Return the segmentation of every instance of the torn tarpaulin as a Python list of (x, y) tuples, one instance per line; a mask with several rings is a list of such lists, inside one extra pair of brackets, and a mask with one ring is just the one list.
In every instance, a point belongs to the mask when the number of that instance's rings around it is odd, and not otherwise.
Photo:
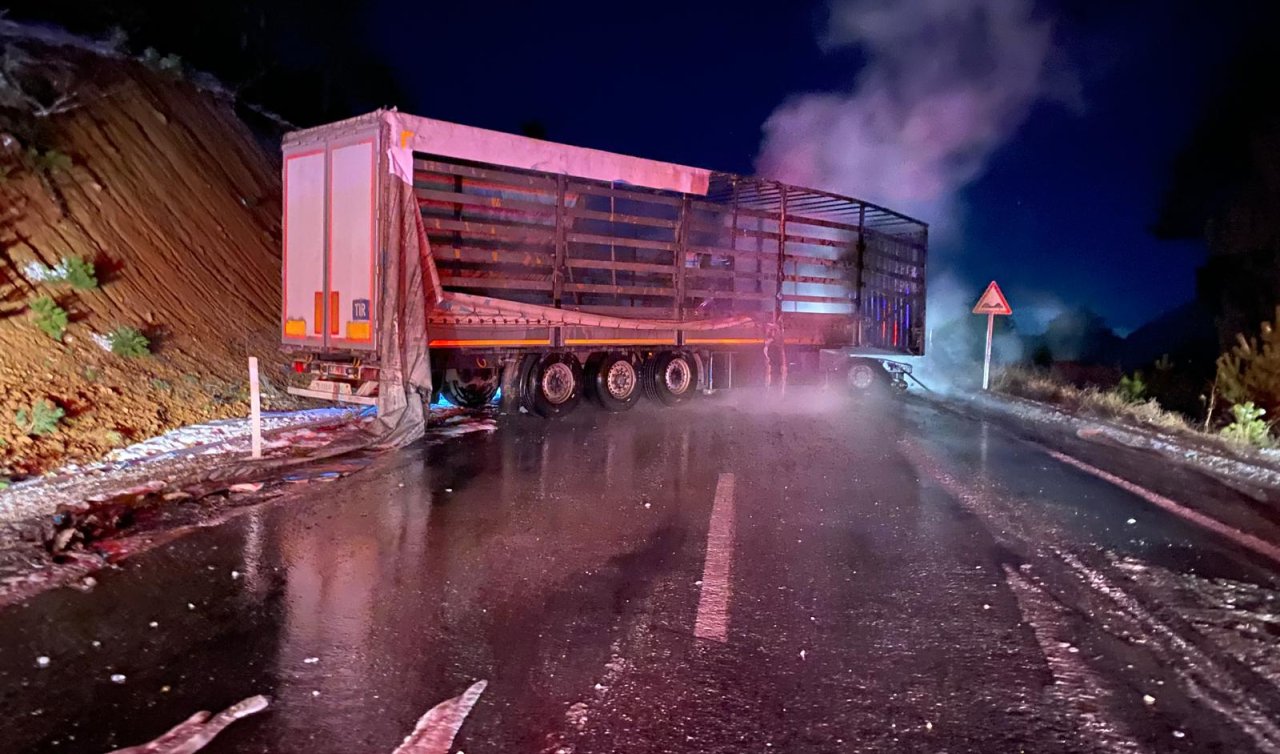
[(386, 223), (385, 256), (382, 268), (382, 292), (379, 345), (381, 363), (377, 420), (374, 426), (380, 444), (390, 446), (404, 445), (419, 439), (425, 431), (426, 413), (432, 390), (428, 350), (426, 311), (441, 291), (438, 274), (432, 259), (413, 187), (398, 180), (386, 180), (384, 189), (385, 203), (389, 217)]

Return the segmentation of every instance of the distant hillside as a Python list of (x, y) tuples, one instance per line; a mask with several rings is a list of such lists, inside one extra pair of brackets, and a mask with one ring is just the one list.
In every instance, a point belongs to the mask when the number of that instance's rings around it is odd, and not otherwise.
[(1122, 349), (1122, 367), (1127, 371), (1149, 368), (1152, 363), (1166, 355), (1174, 362), (1181, 365), (1192, 363), (1211, 366), (1218, 354), (1218, 337), (1212, 313), (1200, 303), (1192, 301), (1171, 310), (1136, 329), (1125, 338)]
[[(121, 444), (191, 422), (244, 413), (244, 364), (247, 353), (272, 358), (277, 352), (276, 321), (280, 282), (278, 165), (235, 116), (229, 100), (194, 86), (174, 60), (137, 61), (50, 38), (35, 39), (9, 24), (0, 28), (4, 75), (0, 79), (0, 444), (0, 476), (37, 472), (66, 461), (93, 458)], [(123, 326), (137, 327), (150, 339), (152, 356), (129, 358), (109, 353), (95, 341)], [(66, 414), (53, 433), (36, 437), (15, 422), (15, 414), (47, 399)], [(61, 343), (36, 327), (29, 302), (50, 296), (70, 315)], [(50, 278), (50, 271), (72, 257), (90, 261), (99, 281), (97, 288), (79, 288)]]

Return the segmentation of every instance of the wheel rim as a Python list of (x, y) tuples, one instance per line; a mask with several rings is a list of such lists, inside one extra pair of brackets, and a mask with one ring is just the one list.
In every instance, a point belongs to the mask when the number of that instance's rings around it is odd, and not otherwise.
[(624, 360), (618, 360), (611, 364), (606, 374), (605, 386), (608, 393), (612, 398), (619, 400), (625, 400), (631, 396), (635, 389), (637, 381), (634, 367), (628, 362)]
[(554, 405), (559, 405), (564, 403), (572, 397), (575, 386), (573, 371), (568, 364), (559, 361), (547, 367), (542, 376), (541, 383), (542, 392), (547, 401)]
[(871, 387), (874, 380), (874, 376), (872, 370), (867, 365), (856, 365), (850, 369), (849, 376), (849, 381), (852, 386), (860, 390), (865, 390)]
[(683, 358), (674, 358), (668, 364), (664, 372), (664, 382), (667, 389), (672, 395), (680, 395), (686, 392), (691, 384), (692, 372), (687, 361)]

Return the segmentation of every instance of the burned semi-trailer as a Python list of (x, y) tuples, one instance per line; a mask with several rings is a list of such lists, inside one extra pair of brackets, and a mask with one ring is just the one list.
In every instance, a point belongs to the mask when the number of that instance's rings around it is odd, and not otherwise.
[(899, 381), (908, 368), (891, 357), (924, 353), (926, 224), (867, 202), (816, 190), (559, 144), (380, 110), (366, 116), (289, 134), (284, 140), (284, 235), (282, 335), (285, 348), (295, 352), (294, 368), (315, 378), (294, 393), (359, 403), (401, 405), (385, 395), (437, 392), (459, 406), (483, 406), (503, 388), (507, 399), (542, 417), (565, 413), (584, 397), (609, 410), (627, 409), (643, 396), (670, 405), (732, 384), (748, 372), (785, 380), (788, 362), (806, 364), (856, 390)]

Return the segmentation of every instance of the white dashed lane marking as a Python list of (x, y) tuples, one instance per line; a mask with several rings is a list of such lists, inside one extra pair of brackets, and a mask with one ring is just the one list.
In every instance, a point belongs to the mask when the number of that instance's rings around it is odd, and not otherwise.
[(735, 476), (730, 473), (723, 473), (719, 476), (711, 516), (699, 600), (694, 630), (694, 637), (724, 642), (728, 639), (728, 609), (731, 593), (730, 579), (731, 573), (734, 529), (734, 494)]

